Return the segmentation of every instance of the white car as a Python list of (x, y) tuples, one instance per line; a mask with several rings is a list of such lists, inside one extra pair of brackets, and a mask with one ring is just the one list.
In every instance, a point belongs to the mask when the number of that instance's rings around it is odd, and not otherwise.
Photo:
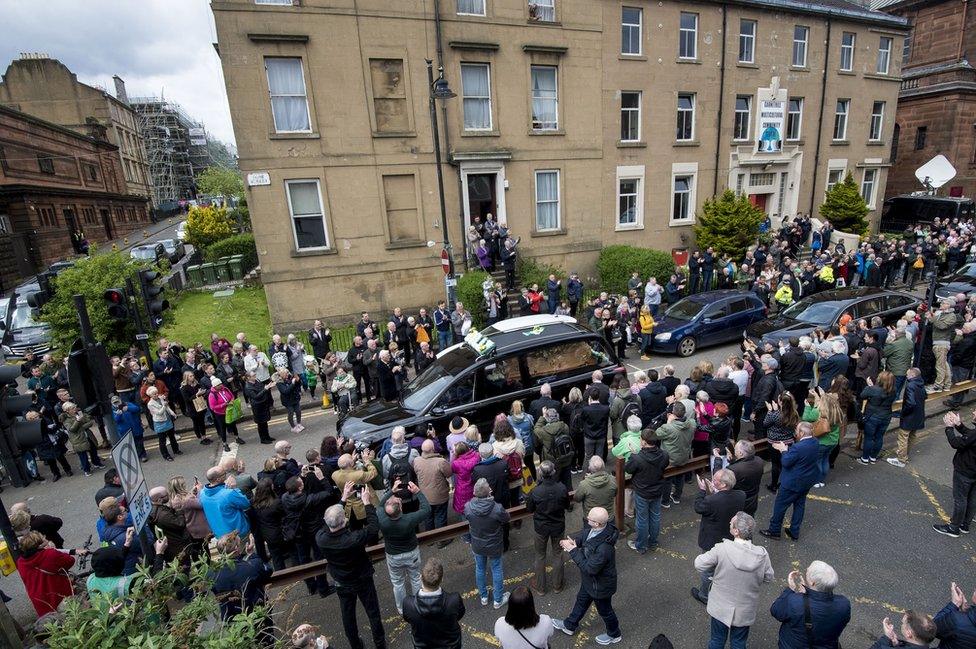
[(186, 236), (186, 221), (183, 221), (177, 226), (176, 231), (176, 235), (177, 239), (181, 241), (185, 240)]

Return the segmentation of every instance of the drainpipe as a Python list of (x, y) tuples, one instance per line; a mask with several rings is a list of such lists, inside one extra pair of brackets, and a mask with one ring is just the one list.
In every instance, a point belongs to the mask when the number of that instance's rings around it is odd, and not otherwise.
[(957, 49), (957, 60), (961, 60), (964, 55), (964, 38), (966, 31), (968, 8), (969, 3), (968, 0), (963, 0), (962, 26), (960, 30)]
[(724, 92), (726, 65), (725, 63), (726, 55), (727, 38), (726, 34), (727, 24), (727, 4), (722, 4), (722, 46), (720, 64), (720, 76), (719, 99), (715, 156), (714, 163), (715, 170), (713, 186), (713, 196), (717, 195), (719, 180), (719, 174), (720, 154), (722, 143), (722, 131), (721, 133), (724, 104)]
[[(464, 214), (463, 191), (459, 166), (455, 160), (451, 151), (451, 142), (448, 115), (446, 102), (439, 102), (442, 114), (441, 119), (444, 125), (443, 132), (444, 144), (448, 163), (456, 169), (456, 173), (459, 215)], [(440, 12), (440, 0), (434, 0), (433, 5), (435, 28), (435, 33), (437, 64), (439, 68), (444, 68), (443, 45)], [(466, 234), (462, 228), (460, 240), (465, 271), (469, 269), (468, 264), (469, 255), (467, 248), (468, 244)]]
[(826, 22), (827, 30), (824, 69), (821, 86), (820, 111), (818, 122), (816, 147), (815, 149), (814, 170), (811, 191), (810, 204), (808, 215), (812, 218), (814, 210), (814, 206), (818, 185), (818, 176), (822, 136), (822, 131), (826, 94), (827, 76), (829, 72), (829, 68), (831, 36), (831, 20), (828, 18)]

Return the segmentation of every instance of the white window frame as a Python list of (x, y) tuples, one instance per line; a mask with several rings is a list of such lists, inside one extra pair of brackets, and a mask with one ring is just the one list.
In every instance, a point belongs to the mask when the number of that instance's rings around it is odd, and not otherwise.
[[(559, 232), (562, 228), (561, 203), (561, 174), (559, 169), (541, 169), (534, 172), (533, 202), (534, 210), (533, 218), (534, 222), (534, 230), (537, 232)], [(557, 191), (555, 201), (542, 201), (546, 203), (556, 202), (556, 228), (539, 229), (538, 212), (538, 206), (540, 202), (538, 194), (538, 176), (541, 174), (555, 174), (556, 178), (556, 187)]]
[[(621, 91), (620, 96), (620, 127), (621, 142), (640, 142), (642, 135), (642, 91)], [(623, 126), (625, 113), (636, 113), (636, 121), (637, 127), (636, 138), (628, 139), (623, 139)], [(637, 96), (637, 108), (625, 108), (623, 105), (623, 96), (626, 94)]]
[[(486, 16), (487, 4), (487, 0), (480, 0), (481, 7), (481, 13), (465, 12), (460, 11), (458, 3), (461, 0), (455, 0), (455, 8), (457, 9), (456, 14), (461, 15), (479, 16), (483, 17)], [(474, 0), (475, 2), (480, 1), (478, 0)]]
[[(697, 190), (698, 180), (698, 163), (673, 163), (671, 175), (669, 197), (669, 226), (684, 226), (693, 225), (696, 220)], [(688, 193), (688, 218), (684, 219), (675, 219), (674, 209), (675, 183), (677, 178), (686, 176), (691, 177), (691, 181)]]
[[(884, 123), (884, 115), (886, 106), (886, 102), (882, 101), (874, 101), (872, 105), (872, 112), (870, 118), (868, 140), (870, 142), (882, 142)], [(881, 112), (876, 112), (876, 108), (880, 104)]]
[[(643, 9), (639, 7), (623, 6), (621, 10), (621, 55), (626, 56), (642, 56), (643, 52)], [(637, 32), (637, 40), (638, 50), (635, 52), (624, 52), (624, 40), (623, 33), (625, 28), (628, 29), (628, 38), (633, 35), (630, 32), (636, 27)], [(629, 10), (638, 11), (638, 23), (632, 23), (624, 22), (624, 11)]]
[(860, 194), (863, 199), (869, 173), (871, 177), (869, 198), (864, 198), (868, 208), (872, 210), (876, 209), (876, 202), (879, 173), (879, 169), (871, 167), (863, 169), (862, 179), (860, 187)]
[[(490, 132), (494, 129), (493, 118), (491, 88), (491, 67), (489, 63), (471, 62), (463, 62), (460, 64), (461, 72), (461, 78), (460, 83), (461, 87), (462, 127), (466, 132)], [(488, 103), (488, 111), (489, 123), (487, 128), (470, 128), (465, 125), (464, 102), (465, 99), (487, 99)], [(482, 67), (486, 69), (488, 81), (487, 87), (488, 91), (487, 97), (473, 95), (469, 96), (465, 94), (463, 80), (464, 79), (463, 70), (466, 67)]]
[[(304, 62), (302, 57), (264, 57), (263, 61), (265, 68), (265, 78), (269, 93), (269, 101), (271, 110), (274, 129), (276, 134), (299, 133), (312, 133), (312, 126), (311, 113), (308, 101), (308, 86), (304, 71)], [(289, 95), (283, 94), (272, 94), (271, 87), (271, 82), (267, 65), (267, 61), (271, 59), (280, 60), (293, 60), (298, 61), (302, 75), (304, 93), (300, 95), (294, 94)], [(282, 130), (278, 128), (277, 122), (274, 109), (274, 97), (302, 97), (305, 101), (305, 108), (308, 125), (308, 129), (292, 130)]]
[[(825, 186), (825, 193), (829, 191), (833, 186), (843, 181), (846, 176), (848, 159), (829, 159), (827, 165), (827, 170)], [(836, 183), (831, 183), (831, 174), (836, 172), (838, 175), (838, 179)]]
[[(804, 98), (800, 97), (789, 97), (787, 103), (787, 108), (786, 141), (799, 141), (802, 137), (803, 110), (804, 106)], [(797, 125), (795, 137), (790, 137), (790, 131), (789, 127), (790, 123), (790, 117), (793, 113), (797, 115), (796, 122)], [(790, 103), (797, 100), (799, 111), (794, 113), (795, 112), (790, 111)]]
[(891, 58), (891, 53), (893, 46), (893, 38), (888, 36), (881, 36), (879, 40), (878, 56), (876, 68), (876, 73), (880, 75), (888, 75), (890, 70)]
[[(810, 27), (803, 25), (794, 25), (793, 45), (791, 55), (792, 67), (802, 68), (806, 68), (808, 63), (808, 50)], [(798, 46), (802, 48), (802, 61), (798, 63), (797, 58)], [(797, 30), (803, 30), (803, 39), (798, 41), (797, 37)]]
[[(854, 59), (856, 47), (856, 34), (852, 32), (843, 32), (842, 36), (840, 56), (840, 70), (846, 72), (853, 71)], [(850, 43), (845, 42), (850, 36)], [(845, 66), (845, 55), (848, 59)]]
[(285, 6), (289, 6), (293, 5), (293, 0), (254, 0), (255, 5), (270, 5)]
[[(620, 231), (644, 229), (644, 201), (645, 165), (635, 165), (633, 166), (620, 166), (616, 167), (615, 214), (615, 230)], [(624, 180), (637, 180), (637, 190), (635, 198), (635, 219), (633, 223), (621, 223), (620, 202), (621, 197), (620, 184)]]
[[(560, 127), (559, 100), (559, 67), (554, 65), (530, 65), (530, 126), (533, 131), (540, 132), (545, 132), (558, 131)], [(555, 124), (551, 126), (537, 127), (532, 123), (532, 103), (536, 98), (533, 93), (532, 74), (536, 68), (541, 69), (549, 69), (553, 70), (555, 77), (555, 97), (551, 100), (555, 102)]]
[[(697, 60), (698, 56), (697, 47), (697, 39), (699, 23), (699, 14), (694, 12), (681, 12), (679, 16), (679, 48), (678, 55), (680, 60)], [(682, 54), (682, 45), (684, 41), (684, 33), (688, 33), (692, 35), (691, 41), (692, 51), (690, 55)], [(687, 15), (694, 19), (694, 27), (690, 29), (683, 27), (681, 23), (682, 18)]]
[[(528, 0), (528, 5), (534, 5), (538, 8), (536, 16), (537, 16), (534, 20), (538, 22), (549, 23), (556, 21), (556, 11), (555, 0)], [(548, 10), (549, 17), (545, 18), (541, 17), (540, 9), (543, 10)]]
[[(697, 100), (696, 93), (679, 92), (676, 97), (676, 120), (675, 125), (676, 129), (675, 136), (675, 141), (680, 142), (694, 142), (696, 133), (696, 124)], [(685, 138), (677, 138), (677, 117), (682, 113), (688, 113), (689, 111), (691, 115), (691, 131), (689, 137)], [(691, 98), (691, 111), (680, 109), (680, 101), (682, 96), (686, 96)]]
[[(300, 252), (330, 250), (331, 248), (329, 233), (321, 187), (321, 181), (317, 178), (296, 178), (285, 180), (285, 186), (287, 203), (288, 207), (290, 224), (293, 234), (293, 240), (295, 252)], [(309, 183), (314, 181), (317, 190), (325, 242), (324, 246), (300, 248), (298, 244), (295, 222), (296, 216), (293, 211), (290, 187), (293, 184), (304, 183)], [(315, 215), (301, 215), (296, 218), (311, 218)]]
[[(849, 99), (841, 98), (836, 100), (834, 122), (832, 132), (832, 141), (837, 142), (846, 141), (849, 123), (851, 100)], [(841, 116), (843, 117), (843, 129), (838, 138), (838, 121)], [(839, 110), (843, 103), (844, 111)]]
[[(737, 95), (735, 98), (735, 104), (733, 108), (733, 141), (749, 141), (751, 138), (751, 117), (753, 106), (751, 95)], [(741, 114), (745, 114), (745, 122), (743, 131), (740, 135), (736, 131), (739, 125), (739, 119)], [(740, 99), (746, 100), (746, 108), (743, 112), (739, 110), (738, 105)]]
[[(739, 56), (738, 63), (755, 64), (755, 53), (756, 41), (758, 26), (757, 21), (749, 19), (740, 19), (739, 46)], [(747, 26), (751, 26), (751, 34), (744, 31)], [(748, 58), (743, 58), (743, 54), (748, 54)], [(743, 52), (746, 47), (749, 52)]]

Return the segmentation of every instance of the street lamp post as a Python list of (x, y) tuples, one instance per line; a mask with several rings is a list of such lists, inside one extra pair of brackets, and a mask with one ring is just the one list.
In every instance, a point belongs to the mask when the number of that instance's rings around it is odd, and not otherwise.
[(448, 99), (456, 97), (456, 93), (452, 91), (444, 78), (442, 66), (438, 68), (438, 78), (434, 79), (432, 60), (426, 59), (429, 91), (429, 108), (432, 131), (439, 199), (441, 222), (443, 237), (443, 247), (447, 254), (448, 270), (445, 281), (448, 309), (452, 309), (455, 302), (455, 270), (452, 246), (450, 240), (445, 199), (440, 144), (439, 129), (436, 108), (436, 101)]

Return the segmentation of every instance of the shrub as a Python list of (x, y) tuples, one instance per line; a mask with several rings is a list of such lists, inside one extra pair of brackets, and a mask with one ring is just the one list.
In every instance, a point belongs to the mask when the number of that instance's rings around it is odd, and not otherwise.
[[(80, 334), (78, 315), (73, 302), (73, 295), (80, 294), (85, 297), (95, 339), (104, 343), (110, 352), (118, 352), (127, 350), (136, 333), (133, 321), (121, 322), (110, 319), (104, 304), (104, 292), (110, 288), (124, 288), (126, 278), (133, 278), (142, 266), (129, 258), (127, 253), (113, 251), (80, 260), (73, 266), (62, 271), (52, 282), (55, 292), (53, 297), (42, 309), (40, 319), (52, 327), (52, 344), (55, 349), (66, 351)], [(138, 308), (142, 309), (140, 296), (136, 296)]]
[(204, 261), (213, 262), (221, 258), (236, 255), (243, 255), (244, 267), (246, 273), (258, 265), (257, 250), (254, 235), (250, 233), (243, 233), (220, 240), (207, 247), (204, 251)]
[(458, 278), (456, 289), (456, 297), (472, 315), (472, 323), (473, 327), (480, 330), (485, 326), (487, 313), (483, 293), (482, 284), (490, 275), (480, 270), (471, 270)]
[(869, 210), (851, 173), (848, 172), (843, 182), (837, 184), (826, 194), (824, 202), (820, 207), (820, 216), (830, 222), (837, 231), (864, 236), (867, 232), (869, 227), (866, 218)]
[(232, 236), (234, 232), (233, 223), (224, 207), (191, 207), (186, 222), (186, 242), (201, 250), (222, 239)]
[(613, 245), (604, 247), (601, 252), (597, 264), (601, 289), (617, 293), (626, 294), (628, 280), (634, 271), (639, 272), (643, 281), (653, 275), (663, 286), (675, 271), (675, 264), (670, 254), (658, 250), (634, 247), (627, 245)]
[(239, 232), (249, 232), (252, 230), (248, 206), (242, 201), (238, 206), (230, 210), (229, 216), (235, 225), (235, 229)]
[(765, 217), (764, 212), (755, 206), (744, 196), (737, 196), (730, 190), (726, 190), (720, 197), (706, 200), (694, 229), (697, 246), (702, 249), (712, 247), (718, 255), (741, 259), (750, 245), (756, 242), (760, 225)]
[(545, 290), (548, 277), (551, 273), (559, 279), (565, 279), (568, 275), (560, 268), (550, 264), (542, 263), (530, 258), (518, 256), (516, 266), (516, 274), (519, 287), (528, 287), (534, 284), (538, 284), (541, 290)]

